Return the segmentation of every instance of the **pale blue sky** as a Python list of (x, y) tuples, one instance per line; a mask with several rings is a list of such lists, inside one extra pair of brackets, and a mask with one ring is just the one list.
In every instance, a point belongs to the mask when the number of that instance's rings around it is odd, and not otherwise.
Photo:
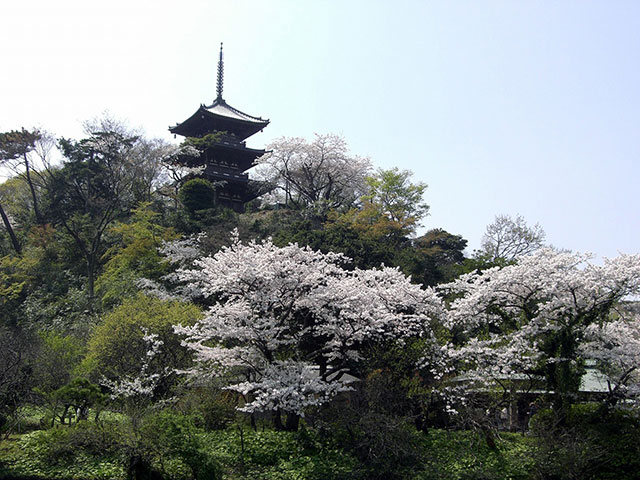
[(4, 3), (0, 17), (0, 131), (37, 125), (64, 136), (80, 137), (82, 121), (109, 110), (112, 115), (144, 128), (148, 135), (172, 139), (166, 128), (190, 116), (201, 103), (210, 103), (215, 95), (215, 70), (220, 41), (225, 45), (225, 99), (237, 109), (272, 120), (266, 130), (248, 140), (249, 147), (261, 147), (280, 135), (311, 137), (314, 132), (343, 134), (355, 154), (368, 155), (377, 167), (411, 169), (416, 179), (429, 185), (425, 198), (432, 208), (424, 228), (440, 227), (469, 239), (471, 248), (478, 247), (484, 228), (498, 213), (522, 214), (530, 224), (539, 222), (555, 246), (607, 256), (640, 251), (640, 210), (637, 196), (640, 148), (640, 2), (604, 1), (457, 1), (187, 1), (28, 1)]

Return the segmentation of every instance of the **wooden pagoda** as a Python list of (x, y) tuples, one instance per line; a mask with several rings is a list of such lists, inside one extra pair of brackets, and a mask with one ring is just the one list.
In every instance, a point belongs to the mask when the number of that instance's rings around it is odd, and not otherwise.
[(253, 166), (256, 159), (264, 154), (264, 150), (247, 148), (245, 140), (249, 137), (265, 128), (269, 124), (268, 120), (246, 114), (228, 104), (222, 97), (224, 63), (221, 43), (217, 75), (217, 96), (211, 105), (201, 104), (195, 113), (183, 122), (169, 128), (171, 133), (187, 137), (201, 138), (209, 134), (217, 134), (217, 138), (191, 165), (202, 165), (206, 168), (200, 176), (217, 184), (215, 204), (231, 208), (236, 211), (243, 211), (245, 203), (265, 193), (262, 183), (250, 180), (246, 171)]

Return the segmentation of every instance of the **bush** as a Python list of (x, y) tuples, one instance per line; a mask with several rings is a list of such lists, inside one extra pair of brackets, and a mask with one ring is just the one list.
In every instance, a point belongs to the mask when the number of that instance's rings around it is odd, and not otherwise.
[(221, 469), (215, 459), (204, 450), (198, 429), (196, 428), (192, 417), (177, 414), (171, 411), (167, 410), (149, 416), (144, 419), (140, 433), (142, 451), (146, 453), (150, 460), (158, 460), (161, 465), (165, 458), (176, 457), (190, 468), (193, 477), (197, 480), (214, 480), (222, 477)]
[(92, 423), (83, 423), (75, 426), (58, 426), (42, 431), (38, 431), (24, 437), (22, 447), (43, 464), (47, 466), (68, 465), (74, 463), (77, 457), (82, 454), (94, 456), (114, 455), (119, 452), (120, 445), (119, 441), (120, 433), (117, 429), (103, 429)]
[(536, 465), (540, 477), (545, 479), (572, 480), (570, 479), (627, 480), (636, 479), (640, 466), (640, 419), (637, 413), (621, 409), (614, 410), (604, 415), (600, 405), (594, 403), (573, 405), (564, 424), (558, 423), (552, 410), (542, 410), (531, 419), (531, 429), (537, 440)]
[(223, 430), (229, 427), (236, 419), (238, 413), (236, 409), (238, 405), (238, 398), (237, 394), (220, 389), (213, 386), (206, 387), (190, 387), (186, 391), (175, 405), (176, 409), (181, 413), (194, 416), (195, 425), (203, 427), (206, 431)]
[(214, 208), (215, 192), (215, 188), (212, 183), (207, 180), (199, 178), (194, 178), (184, 183), (180, 189), (179, 194), (179, 199), (189, 213), (193, 214), (199, 211)]
[(184, 368), (190, 362), (190, 355), (180, 344), (180, 338), (173, 333), (173, 324), (191, 325), (201, 317), (200, 310), (195, 305), (176, 301), (166, 302), (156, 298), (140, 294), (126, 300), (119, 306), (107, 314), (95, 330), (87, 345), (88, 352), (81, 366), (82, 373), (97, 381), (104, 377), (111, 379), (137, 376), (147, 357), (148, 343), (144, 341), (144, 329), (150, 334), (156, 334), (163, 343), (152, 367), (148, 373), (157, 373), (167, 368)]

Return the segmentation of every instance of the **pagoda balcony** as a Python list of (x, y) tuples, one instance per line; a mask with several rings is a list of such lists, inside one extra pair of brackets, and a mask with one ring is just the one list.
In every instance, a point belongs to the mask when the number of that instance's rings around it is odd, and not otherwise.
[(248, 174), (241, 173), (236, 169), (230, 168), (215, 164), (208, 164), (204, 171), (204, 176), (218, 180), (225, 180), (238, 183), (248, 183), (249, 179)]
[(216, 143), (216, 145), (223, 145), (238, 148), (246, 148), (246, 141), (242, 141), (238, 139), (239, 138), (232, 134), (222, 134), (219, 139)]

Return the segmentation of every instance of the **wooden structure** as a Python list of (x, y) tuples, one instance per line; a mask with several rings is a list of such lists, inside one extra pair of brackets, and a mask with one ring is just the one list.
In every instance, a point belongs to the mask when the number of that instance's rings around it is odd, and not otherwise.
[(215, 203), (239, 211), (243, 211), (245, 203), (267, 192), (263, 184), (249, 179), (246, 171), (253, 166), (256, 159), (264, 154), (264, 150), (247, 148), (245, 140), (249, 137), (265, 128), (269, 124), (268, 120), (246, 114), (228, 104), (222, 97), (224, 63), (221, 43), (217, 75), (217, 96), (211, 105), (201, 104), (197, 111), (183, 122), (169, 128), (171, 133), (187, 137), (201, 138), (211, 134), (216, 134), (216, 140), (201, 153), (200, 157), (190, 162), (190, 166), (204, 166), (205, 168), (201, 176), (217, 185)]

